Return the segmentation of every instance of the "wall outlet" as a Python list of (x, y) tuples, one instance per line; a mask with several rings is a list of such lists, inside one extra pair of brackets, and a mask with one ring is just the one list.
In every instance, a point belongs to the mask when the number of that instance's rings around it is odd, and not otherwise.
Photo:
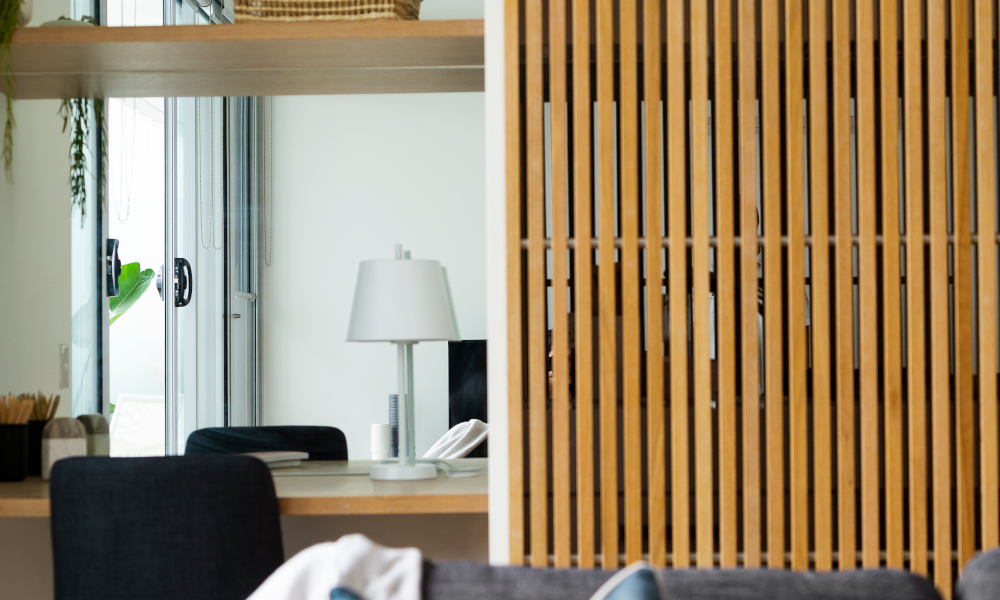
[(60, 389), (70, 388), (70, 354), (69, 345), (63, 344), (59, 346), (60, 356)]

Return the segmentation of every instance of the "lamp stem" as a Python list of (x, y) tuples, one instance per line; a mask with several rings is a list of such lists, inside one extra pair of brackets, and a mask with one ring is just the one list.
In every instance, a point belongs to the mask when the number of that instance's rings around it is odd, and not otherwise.
[(398, 417), (398, 438), (399, 442), (398, 453), (400, 466), (406, 466), (410, 462), (409, 449), (408, 430), (409, 416), (407, 408), (407, 400), (406, 396), (407, 388), (407, 376), (406, 343), (397, 343), (398, 381), (398, 399), (397, 403)]

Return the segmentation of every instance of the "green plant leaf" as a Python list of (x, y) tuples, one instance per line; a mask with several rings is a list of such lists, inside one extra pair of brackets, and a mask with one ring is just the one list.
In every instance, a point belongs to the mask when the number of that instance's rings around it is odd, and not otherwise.
[(149, 287), (154, 277), (154, 273), (152, 269), (141, 270), (139, 262), (123, 265), (119, 281), (120, 295), (109, 299), (109, 305), (111, 316), (109, 324), (112, 324), (133, 305), (137, 302), (142, 295)]

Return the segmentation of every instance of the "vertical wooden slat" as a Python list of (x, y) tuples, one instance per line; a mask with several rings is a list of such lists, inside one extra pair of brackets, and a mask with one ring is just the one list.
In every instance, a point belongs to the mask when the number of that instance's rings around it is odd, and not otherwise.
[(688, 450), (687, 322), (686, 255), (686, 150), (685, 39), (684, 0), (669, 0), (667, 7), (667, 140), (667, 165), (669, 216), (668, 221), (670, 245), (669, 260), (670, 378), (672, 485), (671, 493), (672, 515), (673, 563), (675, 567), (688, 567), (690, 563), (690, 536)]
[(811, 0), (809, 14), (809, 51), (810, 211), (813, 240), (810, 268), (813, 394), (815, 569), (826, 572), (832, 568), (832, 537), (831, 426), (830, 393), (831, 389), (829, 243), (829, 161), (827, 112), (828, 108), (827, 63), (827, 0)]
[(768, 566), (772, 568), (784, 567), (784, 490), (783, 379), (782, 282), (781, 238), (782, 206), (780, 116), (779, 9), (778, 0), (763, 0), (761, 4), (762, 39), (761, 43), (762, 95), (760, 127), (762, 143), (763, 176), (764, 276), (765, 377), (767, 538)]
[(843, 570), (856, 568), (855, 504), (854, 413), (853, 283), (852, 253), (850, 131), (851, 56), (849, 10), (849, 2), (832, 2), (833, 93), (833, 126), (834, 194), (836, 242), (835, 252), (836, 274), (836, 362), (838, 487), (837, 491), (839, 568)]
[(715, 4), (715, 94), (714, 98), (715, 152), (715, 192), (717, 211), (718, 252), (716, 256), (717, 290), (716, 300), (717, 338), (719, 429), (719, 517), (720, 563), (722, 567), (735, 566), (737, 557), (737, 537), (736, 382), (729, 374), (735, 373), (736, 333), (736, 318), (733, 192), (734, 178), (733, 174), (732, 37), (732, 23), (731, 0), (717, 0)]
[(788, 348), (789, 460), (791, 568), (805, 571), (809, 566), (809, 541), (807, 419), (805, 269), (805, 228), (803, 110), (803, 59), (802, 0), (786, 0), (784, 17), (785, 29), (786, 154), (786, 208), (788, 217)]
[(955, 393), (956, 499), (956, 535), (958, 573), (975, 552), (975, 461), (973, 445), (976, 425), (973, 413), (972, 346), (972, 300), (971, 249), (969, 143), (969, 66), (968, 5), (966, 0), (951, 0), (951, 130), (953, 223), (955, 240), (953, 248), (953, 307), (954, 315), (953, 332)]
[(691, 3), (691, 185), (693, 294), (692, 292), (694, 397), (696, 553), (698, 567), (710, 567), (714, 564), (713, 531), (713, 471), (711, 374), (708, 272), (709, 268), (708, 125), (708, 2)]
[(949, 599), (952, 586), (951, 552), (952, 548), (950, 474), (949, 389), (950, 361), (946, 359), (949, 355), (948, 251), (945, 110), (946, 112), (945, 45), (946, 4), (944, 0), (928, 0), (927, 32), (927, 94), (929, 195), (931, 307), (931, 353), (936, 359), (931, 362), (931, 406), (933, 493), (934, 582)]
[(896, 508), (904, 505), (903, 492), (902, 415), (902, 375), (901, 370), (902, 342), (900, 304), (899, 184), (898, 139), (899, 129), (898, 106), (898, 37), (897, 0), (881, 0), (880, 33), (881, 149), (883, 261), (883, 342), (885, 449), (885, 497), (886, 565), (891, 568), (902, 568), (904, 539), (903, 522), (903, 511)]
[(507, 212), (506, 217), (507, 265), (508, 387), (509, 499), (509, 529), (510, 561), (512, 565), (522, 565), (524, 561), (524, 545), (523, 418), (522, 308), (521, 269), (521, 153), (519, 25), (519, 8), (517, 0), (506, 0), (504, 11), (505, 65), (505, 147)]
[(857, 161), (857, 204), (859, 243), (859, 318), (860, 374), (861, 477), (862, 565), (866, 568), (878, 567), (880, 561), (879, 477), (878, 384), (878, 281), (876, 267), (875, 161), (874, 46), (873, 40), (874, 4), (872, 0), (858, 0), (856, 12), (856, 72), (855, 127)]
[(593, 568), (595, 544), (593, 409), (593, 317), (592, 294), (593, 253), (591, 244), (592, 230), (592, 144), (590, 68), (591, 59), (590, 14), (589, 2), (574, 0), (572, 4), (573, 33), (573, 120), (574, 234), (576, 242), (575, 261), (575, 331), (577, 466), (577, 565), (581, 568)]
[(644, 45), (645, 155), (646, 236), (647, 346), (647, 419), (649, 554), (651, 564), (658, 567), (666, 566), (666, 482), (664, 388), (664, 354), (662, 228), (663, 221), (661, 167), (662, 160), (661, 103), (660, 0), (644, 0)]
[(739, 38), (739, 157), (741, 220), (741, 300), (743, 457), (744, 567), (756, 567), (761, 565), (761, 519), (759, 393), (758, 306), (758, 241), (756, 129), (756, 67), (755, 0), (740, 0), (738, 6)]
[(552, 478), (553, 494), (553, 545), (555, 566), (567, 568), (571, 565), (569, 387), (568, 301), (567, 186), (567, 166), (566, 42), (566, 0), (551, 0), (549, 4), (549, 72), (551, 139), (552, 252), (553, 320), (552, 452), (553, 474)]
[(926, 370), (925, 351), (924, 254), (923, 107), (921, 3), (903, 1), (904, 43), (904, 90), (905, 188), (907, 223), (906, 269), (907, 331), (908, 448), (910, 550), (909, 567), (913, 572), (927, 574), (927, 505), (925, 385)]
[(614, 18), (612, 2), (598, 2), (597, 7), (597, 76), (598, 158), (599, 272), (600, 418), (600, 475), (602, 567), (611, 570), (618, 566), (617, 439), (616, 328), (615, 241), (615, 138), (614, 75), (613, 69), (614, 51)]
[(977, 0), (975, 24), (976, 71), (975, 80), (977, 189), (976, 193), (978, 213), (978, 293), (979, 345), (979, 387), (981, 446), (981, 536), (983, 550), (1000, 545), (1000, 485), (999, 474), (1000, 448), (998, 448), (996, 366), (996, 322), (995, 197), (993, 95), (993, 17), (991, 0)]
[(530, 3), (526, 4), (525, 24), (526, 54), (527, 205), (528, 249), (528, 340), (530, 487), (530, 541), (532, 566), (548, 566), (548, 478), (546, 410), (547, 392), (546, 307), (545, 204), (543, 93), (542, 3)]
[(623, 349), (623, 414), (625, 542), (626, 563), (630, 564), (641, 559), (643, 551), (642, 528), (642, 476), (640, 358), (641, 336), (640, 332), (639, 233), (638, 76), (636, 0), (623, 0), (620, 4), (620, 87), (619, 91), (621, 178), (622, 277)]

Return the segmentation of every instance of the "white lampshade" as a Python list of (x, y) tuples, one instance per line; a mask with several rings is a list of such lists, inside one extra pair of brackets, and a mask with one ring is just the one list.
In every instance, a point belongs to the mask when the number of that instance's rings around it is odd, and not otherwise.
[(362, 261), (359, 266), (347, 338), (348, 341), (389, 342), (411, 342), (457, 340), (459, 336), (446, 275), (439, 261), (408, 259)]

